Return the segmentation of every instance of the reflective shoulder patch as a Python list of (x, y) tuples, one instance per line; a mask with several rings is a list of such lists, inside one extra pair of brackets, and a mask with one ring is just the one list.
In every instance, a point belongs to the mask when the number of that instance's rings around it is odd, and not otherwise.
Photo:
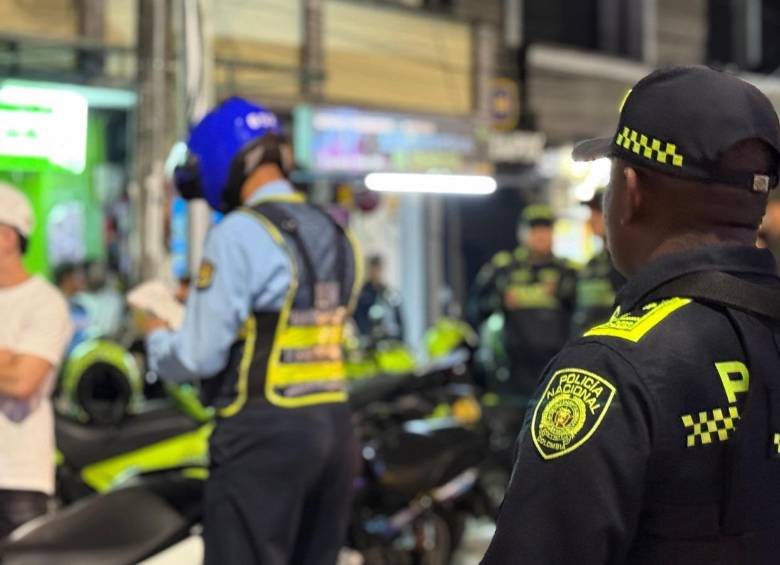
[(512, 261), (512, 255), (508, 252), (504, 251), (496, 254), (492, 259), (493, 265), (497, 268), (502, 268), (508, 266)]
[(610, 320), (606, 323), (595, 327), (585, 332), (584, 336), (610, 336), (637, 343), (651, 330), (663, 321), (674, 312), (692, 302), (689, 298), (672, 298), (648, 304), (639, 311), (625, 314), (621, 314), (619, 308), (614, 312)]
[(531, 428), (533, 442), (543, 459), (550, 460), (571, 453), (581, 446), (596, 432), (612, 402), (616, 392), (615, 387), (604, 378), (587, 370), (575, 368), (557, 370), (550, 379), (534, 410)]
[(196, 282), (196, 288), (199, 290), (206, 290), (212, 285), (215, 267), (208, 259), (204, 259), (200, 265)]

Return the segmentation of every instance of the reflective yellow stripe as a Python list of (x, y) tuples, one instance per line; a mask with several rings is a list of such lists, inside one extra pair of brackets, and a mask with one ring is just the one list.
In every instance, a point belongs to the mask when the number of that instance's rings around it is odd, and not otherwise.
[(285, 349), (290, 348), (307, 348), (319, 345), (336, 345), (341, 344), (343, 333), (343, 326), (323, 326), (293, 327), (287, 328), (279, 337), (280, 347)]
[(256, 206), (263, 203), (268, 202), (277, 202), (300, 203), (305, 203), (305, 197), (302, 193), (292, 192), (294, 193), (287, 194), (270, 196), (261, 198), (252, 202), (249, 206)]
[(252, 215), (261, 222), (268, 231), (276, 243), (286, 248), (286, 245), (283, 236), (276, 226), (261, 214), (251, 208), (247, 208), (246, 211)]
[(248, 394), (248, 385), (249, 371), (253, 360), (257, 336), (256, 319), (251, 316), (246, 322), (242, 331), (246, 333), (244, 348), (240, 364), (237, 384), (236, 399), (228, 406), (219, 410), (218, 414), (222, 417), (230, 417), (234, 415), (243, 407), (246, 402)]
[(557, 298), (549, 293), (548, 286), (543, 283), (525, 285), (513, 285), (508, 288), (506, 292), (508, 297), (512, 297), (516, 306), (507, 309), (512, 310), (551, 308), (557, 306), (558, 302)]
[(637, 343), (651, 330), (674, 312), (692, 302), (689, 298), (672, 298), (658, 303), (649, 304), (643, 308), (645, 313), (639, 316), (628, 314), (621, 315), (619, 307), (615, 312), (610, 320), (605, 324), (597, 326), (586, 332), (583, 336), (610, 336)]
[(311, 382), (319, 382), (339, 380), (345, 378), (345, 371), (344, 364), (339, 361), (334, 361), (330, 362), (277, 364), (275, 375), (276, 377), (276, 386), (281, 386), (296, 385)]
[[(287, 245), (281, 232), (267, 219), (260, 213), (252, 209), (248, 209), (268, 230), (277, 244), (281, 246), (287, 255), (290, 267), (291, 280), (276, 328), (265, 379), (265, 394), (269, 402), (279, 407), (293, 408), (328, 403), (344, 402), (348, 399), (345, 391), (314, 393), (299, 397), (285, 397), (278, 394), (275, 389), (294, 384), (301, 384), (309, 382), (341, 380), (345, 378), (344, 362), (334, 362), (307, 364), (281, 364), (281, 350), (295, 346), (282, 341), (297, 339), (304, 336), (294, 334), (299, 329), (308, 330), (308, 328), (289, 328), (289, 320), (299, 285), (299, 275), (295, 257)], [(239, 379), (239, 393), (243, 384), (248, 380), (248, 366), (245, 374), (243, 369)], [(246, 399), (245, 393), (243, 400), (239, 398), (234, 404), (237, 408), (230, 415), (241, 409)], [(356, 276), (353, 301), (357, 300), (359, 288)], [(356, 271), (363, 268), (356, 257)], [(299, 200), (290, 200), (304, 202), (302, 196)]]

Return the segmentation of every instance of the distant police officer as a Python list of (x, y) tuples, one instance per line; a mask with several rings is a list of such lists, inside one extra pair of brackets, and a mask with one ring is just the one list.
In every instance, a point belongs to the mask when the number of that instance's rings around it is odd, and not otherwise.
[(566, 262), (553, 255), (553, 234), (554, 214), (548, 206), (536, 204), (524, 208), (519, 227), (519, 238), (522, 244), (513, 251), (498, 253), (478, 274), (473, 302), (473, 321), (478, 325), (494, 312), (502, 312), (504, 319), (504, 345), (509, 359), (511, 376), (505, 392), (527, 398), (535, 388), (539, 373), (552, 356), (559, 351), (569, 337), (571, 318), (575, 307), (576, 273)]
[(155, 330), (146, 339), (151, 368), (168, 380), (202, 379), (203, 398), (216, 409), (217, 423), (210, 441), (211, 468), (205, 495), (205, 559), (207, 564), (240, 564), (335, 563), (347, 525), (355, 447), (350, 424), (341, 352), (342, 330), (358, 288), (356, 253), (343, 228), (322, 210), (306, 204), (286, 178), (292, 156), (273, 113), (235, 97), (213, 110), (190, 132), (188, 163), (176, 169), (176, 182), (185, 196), (203, 195), (212, 207), (228, 214), (209, 234), (194, 290), (190, 293), (183, 327), (178, 331)]
[(617, 268), (630, 278), (618, 296), (615, 316), (562, 351), (545, 370), (534, 406), (520, 435), (515, 470), (484, 565), (541, 565), (772, 565), (780, 559), (780, 327), (779, 282), (770, 252), (754, 248), (769, 189), (777, 186), (780, 126), (770, 101), (753, 86), (733, 76), (705, 68), (679, 67), (658, 70), (636, 84), (623, 107), (615, 137), (585, 142), (575, 149), (575, 158), (588, 159), (604, 156), (612, 158), (612, 178), (604, 200), (608, 242)]
[[(602, 250), (595, 255), (578, 274), (576, 309), (573, 319), (574, 326), (572, 334), (578, 337), (593, 326), (607, 321), (612, 313), (617, 290), (624, 284), (625, 279), (614, 267), (605, 244)], [(604, 188), (597, 190), (593, 197), (586, 204), (590, 210), (589, 224), (593, 235), (605, 242), (605, 234), (603, 214), (603, 198)]]

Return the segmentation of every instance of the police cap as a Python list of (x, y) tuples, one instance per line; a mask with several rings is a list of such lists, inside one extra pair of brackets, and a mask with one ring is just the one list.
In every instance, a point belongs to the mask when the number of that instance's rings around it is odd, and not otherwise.
[(549, 206), (542, 204), (533, 204), (524, 208), (520, 219), (521, 225), (530, 227), (541, 226), (551, 226), (555, 221), (555, 215), (553, 211)]
[[(617, 131), (613, 136), (583, 141), (573, 149), (574, 160), (591, 160), (602, 157), (616, 157), (636, 165), (653, 169), (663, 173), (708, 183), (715, 183), (741, 187), (757, 192), (765, 192), (777, 186), (780, 157), (780, 123), (771, 102), (758, 88), (730, 74), (703, 67), (664, 67), (641, 79), (628, 94), (622, 105)], [(772, 149), (775, 161), (770, 170), (747, 173), (725, 170), (717, 166), (718, 157), (736, 143), (756, 138)]]

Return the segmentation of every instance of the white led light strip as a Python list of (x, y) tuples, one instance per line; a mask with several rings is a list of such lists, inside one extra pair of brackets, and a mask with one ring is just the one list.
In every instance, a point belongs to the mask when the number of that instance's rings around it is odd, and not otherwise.
[(370, 173), (365, 178), (365, 185), (369, 190), (381, 192), (432, 193), (449, 194), (476, 195), (487, 195), (495, 192), (497, 185), (495, 179), (489, 176), (467, 175), (432, 174), (380, 173)]

